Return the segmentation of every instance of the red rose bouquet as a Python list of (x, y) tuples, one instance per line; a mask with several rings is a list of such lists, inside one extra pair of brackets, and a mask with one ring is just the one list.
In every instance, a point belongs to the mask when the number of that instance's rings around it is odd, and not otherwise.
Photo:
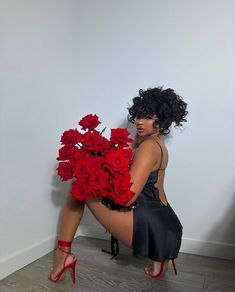
[(102, 136), (105, 128), (99, 133), (96, 129), (100, 122), (98, 116), (90, 114), (81, 119), (78, 124), (81, 126), (82, 133), (75, 129), (71, 129), (64, 132), (61, 137), (61, 144), (63, 145), (59, 150), (59, 155), (57, 159), (60, 161), (57, 170), (62, 182), (73, 178), (70, 191), (73, 197), (81, 201), (86, 201), (92, 196), (107, 199), (111, 199), (115, 204), (124, 205), (135, 195), (130, 189), (131, 186), (129, 170), (132, 160), (132, 151), (127, 144), (134, 141), (129, 136), (130, 134), (127, 129), (123, 128), (111, 129), (110, 140)]

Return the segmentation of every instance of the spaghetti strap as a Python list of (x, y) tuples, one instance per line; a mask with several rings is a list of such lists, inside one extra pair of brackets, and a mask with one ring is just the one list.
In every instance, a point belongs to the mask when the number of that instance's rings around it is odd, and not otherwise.
[[(165, 194), (163, 185), (164, 179), (164, 174), (159, 176), (160, 170), (165, 171), (166, 167), (162, 169), (165, 165), (164, 161), (168, 154), (167, 149), (159, 142), (154, 139), (159, 146), (161, 151), (161, 156), (158, 160), (160, 165), (156, 171), (151, 172), (145, 185), (134, 203), (133, 214), (133, 238), (132, 243), (133, 251), (133, 255), (138, 258), (143, 258), (147, 257), (154, 261), (163, 261), (177, 258), (181, 245), (182, 231), (183, 227), (179, 219), (167, 200)], [(163, 197), (165, 197), (167, 203), (163, 202)], [(158, 151), (158, 157), (160, 154)]]
[(158, 145), (159, 145), (161, 152), (161, 156), (160, 165), (158, 169), (159, 170), (165, 170), (161, 168), (162, 164), (163, 156), (163, 152), (162, 148), (160, 144), (157, 140), (155, 140)]

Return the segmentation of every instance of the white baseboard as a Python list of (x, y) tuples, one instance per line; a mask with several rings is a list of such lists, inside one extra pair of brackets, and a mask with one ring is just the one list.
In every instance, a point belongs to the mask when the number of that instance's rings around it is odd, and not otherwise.
[(17, 252), (7, 257), (0, 259), (0, 280), (15, 272), (20, 269), (29, 264), (53, 250), (54, 250), (55, 246), (56, 235), (51, 237), (50, 237), (38, 243)]
[[(183, 237), (180, 252), (204, 256), (219, 258), (224, 259), (235, 260), (235, 244), (230, 244), (211, 241), (200, 240), (196, 239), (188, 238)], [(110, 234), (108, 233), (105, 234), (105, 229), (101, 226), (85, 225), (81, 225), (79, 232), (77, 235), (90, 237), (110, 240)]]
[[(50, 252), (55, 249), (55, 245), (57, 237), (57, 235), (48, 238), (36, 244), (34, 244), (7, 257), (0, 259), (0, 280), (15, 272), (20, 269), (36, 260)], [(86, 236), (95, 238), (106, 239), (106, 240), (110, 239), (110, 235), (105, 233), (105, 229), (101, 226), (96, 226), (85, 224), (81, 224), (75, 236), (75, 237), (80, 236)]]
[(183, 236), (182, 240), (182, 244), (181, 247), (180, 252), (198, 255), (212, 257), (231, 260), (235, 260), (235, 244), (231, 244), (220, 242), (201, 240), (189, 238), (184, 238)]
[[(4, 278), (18, 270), (50, 252), (55, 249), (55, 243), (57, 236), (55, 235), (42, 241), (18, 252), (0, 260), (0, 280)], [(182, 243), (181, 247), (180, 252), (198, 255), (205, 256), (220, 258), (224, 259), (235, 260), (235, 245), (231, 244), (193, 239), (189, 238), (182, 238)], [(89, 237), (110, 240), (110, 233), (105, 233), (105, 229), (101, 226), (96, 226), (85, 224), (81, 224), (77, 233), (76, 232), (76, 236), (85, 236)]]
[(89, 237), (102, 239), (106, 240), (110, 240), (110, 235), (107, 231), (107, 233), (104, 232), (106, 231), (105, 228), (100, 225), (95, 225), (97, 226), (91, 225), (87, 225), (83, 224), (85, 225), (80, 225), (79, 228), (78, 233), (77, 231), (76, 236), (85, 236)]

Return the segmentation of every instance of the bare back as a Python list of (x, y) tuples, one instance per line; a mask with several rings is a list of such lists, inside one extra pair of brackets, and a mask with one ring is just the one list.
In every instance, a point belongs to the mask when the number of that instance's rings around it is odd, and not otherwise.
[[(157, 179), (154, 185), (157, 190), (158, 188), (158, 194), (159, 198), (164, 205), (167, 206), (167, 198), (164, 189), (164, 185), (165, 171), (168, 164), (168, 151), (165, 145), (165, 143), (163, 139), (159, 139), (155, 137), (150, 137), (145, 140), (152, 140), (156, 142), (156, 150), (158, 158), (156, 163), (153, 168), (151, 172), (158, 172)], [(134, 155), (138, 147), (134, 149), (133, 150)]]
[(158, 173), (157, 180), (154, 185), (158, 190), (159, 199), (160, 199), (163, 204), (167, 206), (167, 198), (164, 189), (164, 184), (165, 172), (168, 162), (168, 151), (166, 147), (164, 142), (161, 143), (157, 141), (156, 142), (160, 148), (161, 152), (161, 158), (159, 168), (154, 171), (157, 171)]

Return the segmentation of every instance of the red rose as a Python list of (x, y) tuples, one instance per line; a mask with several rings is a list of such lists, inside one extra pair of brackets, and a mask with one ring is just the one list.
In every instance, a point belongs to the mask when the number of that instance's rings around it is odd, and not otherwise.
[(112, 192), (112, 188), (110, 184), (110, 175), (108, 172), (101, 168), (98, 168), (94, 176), (94, 186), (92, 196), (95, 197), (104, 197), (108, 196)]
[(58, 166), (57, 171), (58, 175), (60, 176), (62, 181), (66, 181), (73, 178), (73, 168), (71, 164), (69, 163), (71, 162), (60, 162)]
[(132, 150), (128, 148), (128, 143), (133, 141), (129, 136), (128, 130), (121, 128), (111, 130), (111, 138), (109, 140), (102, 136), (103, 131), (100, 133), (95, 129), (100, 123), (98, 116), (90, 114), (80, 120), (79, 124), (83, 130), (87, 130), (86, 134), (82, 134), (76, 129), (72, 129), (65, 131), (61, 137), (61, 142), (64, 146), (59, 149), (59, 155), (58, 160), (63, 160), (59, 164), (57, 170), (59, 175), (63, 181), (70, 179), (75, 178), (72, 183), (70, 192), (73, 197), (81, 201), (87, 201), (91, 196), (96, 197), (110, 198), (116, 203), (120, 205), (124, 205), (131, 200), (134, 194), (130, 189), (131, 185), (130, 180), (130, 175), (128, 171), (132, 161)]
[(74, 182), (73, 180), (71, 187), (70, 192), (74, 198), (80, 201), (85, 201), (89, 200), (90, 196), (89, 189), (88, 189), (86, 184), (79, 182), (81, 181), (76, 180)]
[(61, 137), (61, 144), (68, 145), (74, 145), (80, 142), (81, 142), (81, 140), (83, 135), (76, 129), (71, 129), (66, 131), (65, 131)]
[(130, 175), (128, 172), (123, 175), (119, 175), (119, 176), (113, 178), (114, 190), (113, 198), (114, 202), (121, 205), (125, 205), (128, 201), (130, 201), (135, 194), (134, 192), (130, 190), (130, 188), (132, 184), (130, 181)]
[(97, 157), (93, 157), (92, 162), (94, 165), (96, 169), (97, 170), (102, 168), (105, 163), (105, 158), (102, 156), (95, 156)]
[(132, 149), (128, 148), (124, 148), (122, 149), (123, 155), (123, 156), (129, 160), (129, 164), (128, 165), (130, 166), (132, 161), (133, 153)]
[(134, 140), (127, 137), (130, 135), (129, 131), (125, 128), (118, 128), (114, 129), (111, 129), (111, 134), (110, 141), (114, 144), (118, 144), (120, 146), (124, 147), (128, 146), (128, 142), (133, 142)]
[(79, 180), (84, 182), (89, 180), (89, 177), (91, 177), (96, 169), (96, 168), (93, 162), (92, 163), (92, 159), (86, 159), (84, 158), (78, 161), (77, 161), (74, 167), (74, 174)]
[(90, 131), (94, 130), (100, 123), (98, 116), (94, 114), (95, 115), (89, 114), (88, 114), (79, 121), (79, 125), (83, 128), (81, 129), (84, 130), (88, 129)]
[(110, 184), (110, 173), (103, 167), (105, 164), (105, 158), (101, 156), (98, 156), (93, 158), (92, 163), (94, 166), (93, 170), (94, 182), (94, 192), (91, 194), (95, 197), (105, 197), (110, 194), (111, 191), (112, 193), (112, 188)]
[(115, 150), (116, 149), (114, 145), (107, 139), (104, 137), (102, 137), (102, 147), (100, 151), (101, 155), (105, 155)]
[(76, 153), (74, 154), (73, 158), (70, 159), (71, 164), (74, 166), (76, 165), (78, 161), (83, 160), (81, 159), (89, 160), (93, 158), (93, 157), (94, 156), (89, 153), (79, 148), (78, 148)]
[(102, 148), (103, 137), (102, 137), (98, 131), (94, 130), (93, 132), (88, 132), (83, 135), (82, 144), (82, 149), (85, 151), (91, 151), (95, 153), (98, 153)]
[(63, 146), (63, 147), (59, 149), (59, 157), (57, 157), (57, 160), (69, 160), (73, 158), (76, 153), (77, 153), (78, 149), (76, 146)]
[(83, 158), (85, 154), (86, 155), (88, 153), (84, 151), (80, 148), (78, 148), (76, 153), (74, 155), (73, 159), (75, 160), (79, 160)]
[(126, 172), (128, 171), (129, 159), (124, 156), (123, 153), (122, 149), (119, 149), (114, 152), (109, 153), (106, 157), (106, 162), (105, 166), (111, 173), (116, 172), (121, 173)]

